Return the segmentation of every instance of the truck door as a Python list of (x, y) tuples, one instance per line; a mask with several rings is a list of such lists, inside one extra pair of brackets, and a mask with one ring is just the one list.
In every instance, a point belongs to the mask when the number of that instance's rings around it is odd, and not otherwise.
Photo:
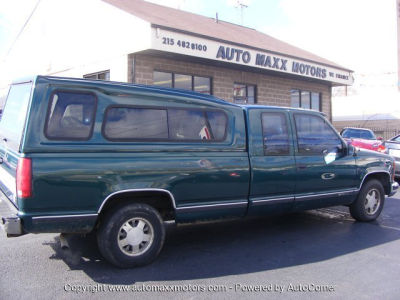
[(294, 149), (292, 133), (288, 111), (283, 109), (248, 108), (248, 122), (249, 152), (251, 168), (251, 180), (249, 202), (249, 214), (256, 214), (270, 212), (289, 211), (294, 203), (294, 198), (296, 178), (296, 168), (294, 156)]
[(295, 154), (297, 170), (295, 209), (308, 209), (339, 204), (345, 204), (352, 200), (357, 190), (357, 182), (355, 158), (351, 155), (347, 154), (345, 142), (339, 136), (327, 120), (320, 115), (300, 112), (295, 112), (292, 116), (293, 121), (292, 126), (297, 137), (296, 141)]

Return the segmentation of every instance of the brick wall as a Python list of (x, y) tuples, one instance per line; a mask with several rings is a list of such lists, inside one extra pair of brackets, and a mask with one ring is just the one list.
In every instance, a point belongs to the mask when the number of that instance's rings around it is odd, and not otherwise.
[[(290, 106), (290, 89), (301, 89), (314, 92), (322, 93), (322, 110), (331, 119), (331, 89), (329, 85), (300, 80), (289, 79), (253, 72), (243, 71), (220, 67), (215, 67), (208, 65), (157, 57), (144, 54), (135, 54), (135, 83), (144, 84), (153, 84), (153, 71), (156, 70), (211, 77), (213, 86), (213, 95), (224, 100), (231, 102), (233, 101), (233, 86), (234, 82), (240, 83), (253, 84), (257, 85), (257, 103), (262, 104), (276, 106)], [(134, 55), (129, 55), (128, 70), (128, 81), (133, 83), (133, 74), (132, 66)]]

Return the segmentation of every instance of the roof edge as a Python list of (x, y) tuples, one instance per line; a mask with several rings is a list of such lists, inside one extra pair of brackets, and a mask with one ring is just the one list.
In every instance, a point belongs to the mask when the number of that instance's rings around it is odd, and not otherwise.
[(215, 41), (221, 42), (251, 49), (261, 51), (266, 51), (272, 53), (270, 54), (275, 54), (292, 58), (299, 59), (305, 61), (338, 69), (352, 73), (355, 71), (344, 67), (340, 65), (335, 65), (323, 63), (312, 60), (306, 58), (295, 56), (289, 54), (261, 48), (256, 47), (231, 41), (227, 40), (220, 39), (205, 35), (200, 34), (185, 30), (183, 30), (155, 23), (149, 22), (153, 28), (159, 28), (176, 32), (185, 34), (189, 34), (193, 36), (204, 38)]

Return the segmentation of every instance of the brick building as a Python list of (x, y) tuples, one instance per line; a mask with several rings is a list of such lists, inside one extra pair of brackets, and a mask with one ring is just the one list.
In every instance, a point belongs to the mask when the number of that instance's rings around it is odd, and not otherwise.
[[(331, 87), (336, 86), (351, 85), (353, 81), (352, 71), (330, 61), (250, 28), (158, 5), (140, 0), (90, 0), (79, 2), (79, 9), (71, 10), (71, 6), (76, 5), (76, 1), (63, 2), (57, 0), (57, 11), (66, 11), (49, 20), (48, 16), (43, 17), (46, 11), (50, 11), (54, 1), (43, 0), (40, 4), (30, 26), (40, 28), (50, 26), (54, 32), (50, 40), (49, 35), (35, 38), (52, 49), (47, 55), (49, 61), (41, 73), (62, 76), (80, 77), (155, 85), (194, 90), (199, 92), (212, 94), (229, 102), (297, 107), (321, 110), (332, 120), (331, 97)], [(77, 30), (73, 35), (69, 33), (60, 38), (61, 45), (55, 40), (63, 31), (62, 22), (72, 22), (68, 10), (74, 13), (73, 22)], [(66, 63), (66, 58), (75, 54), (76, 59)], [(109, 19), (106, 25), (102, 21), (102, 13)], [(93, 23), (96, 27), (86, 26)], [(79, 45), (78, 49), (70, 45)]]

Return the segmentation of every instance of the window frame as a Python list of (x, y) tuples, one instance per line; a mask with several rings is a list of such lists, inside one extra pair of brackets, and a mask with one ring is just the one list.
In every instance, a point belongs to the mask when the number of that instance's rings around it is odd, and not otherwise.
[(296, 149), (296, 153), (297, 155), (306, 156), (321, 156), (325, 155), (321, 152), (322, 153), (309, 152), (311, 153), (305, 153), (300, 151), (299, 143), (298, 130), (296, 120), (296, 115), (306, 116), (310, 116), (318, 118), (322, 120), (333, 132), (336, 136), (340, 142), (342, 148), (345, 147), (345, 143), (340, 135), (327, 119), (322, 116), (323, 115), (314, 114), (310, 114), (303, 112), (296, 112), (292, 114), (293, 120), (295, 139)]
[[(51, 92), (49, 99), (44, 127), (43, 132), (46, 139), (53, 141), (88, 141), (93, 138), (94, 126), (96, 122), (98, 102), (98, 98), (96, 94), (88, 91), (74, 90), (57, 89)], [(87, 138), (67, 137), (53, 137), (49, 136), (47, 131), (48, 127), (51, 110), (51, 107), (53, 102), (53, 98), (56, 93), (60, 93), (81, 94), (90, 95), (94, 97), (93, 118), (90, 129), (89, 134)]]
[[(115, 104), (107, 106), (104, 112), (103, 117), (101, 129), (101, 133), (104, 139), (111, 142), (122, 142), (126, 143), (137, 142), (149, 142), (172, 143), (192, 143), (201, 144), (220, 143), (225, 142), (228, 134), (229, 118), (227, 114), (224, 110), (218, 109), (206, 109), (182, 107), (174, 107), (156, 106), (134, 105)], [(152, 138), (112, 138), (108, 137), (105, 133), (105, 128), (107, 117), (108, 111), (114, 108), (148, 109), (161, 110), (165, 110), (167, 113), (167, 126), (168, 138), (163, 139), (163, 138), (156, 139)], [(222, 139), (205, 140), (201, 139), (175, 139), (169, 138), (170, 131), (169, 122), (169, 115), (168, 110), (170, 109), (192, 111), (199, 111), (204, 113), (211, 112), (221, 112), (225, 116), (226, 124), (224, 134)]]
[[(244, 105), (254, 105), (258, 103), (257, 100), (258, 93), (257, 92), (257, 85), (255, 84), (246, 83), (242, 82), (234, 82), (233, 84), (235, 87), (235, 84), (240, 85), (245, 85), (246, 87), (246, 94), (245, 98), (246, 98), (246, 103), (242, 104)], [(248, 88), (249, 86), (253, 86), (254, 88), (254, 103), (250, 103), (250, 104), (247, 102), (248, 100)], [(233, 103), (237, 104), (239, 104), (235, 102), (235, 97), (233, 92)], [(234, 92), (234, 88), (233, 86), (233, 90)]]
[[(290, 106), (293, 108), (297, 108), (311, 110), (315, 111), (322, 112), (322, 92), (315, 92), (311, 90), (307, 90), (295, 88), (291, 88), (293, 89), (290, 89), (290, 95), (292, 95), (292, 91), (296, 91), (298, 95), (299, 99), (299, 105), (298, 107)], [(302, 93), (304, 92), (308, 92), (309, 94), (309, 101), (310, 103), (309, 108), (306, 108), (302, 107)], [(317, 110), (312, 108), (312, 94), (318, 94), (319, 100), (318, 98), (318, 103), (319, 109)]]
[[(176, 72), (154, 69), (153, 72), (153, 85), (157, 87), (161, 87), (161, 86), (154, 84), (154, 72), (166, 73), (171, 74), (172, 86), (167, 88), (170, 88), (177, 89), (199, 93), (205, 95), (213, 95), (213, 77), (211, 76), (206, 76), (195, 74), (188, 73), (184, 72)], [(198, 77), (207, 78), (210, 80), (210, 93), (208, 94), (197, 92), (194, 89), (194, 77)], [(178, 88), (175, 87), (175, 75), (180, 75), (191, 76), (191, 90)]]
[[(105, 70), (97, 72), (87, 74), (83, 75), (83, 78), (86, 79), (91, 80), (95, 80), (110, 81), (110, 69), (106, 70)], [(108, 73), (109, 80), (105, 79), (100, 79), (97, 77), (101, 74), (105, 74)], [(88, 77), (92, 77), (90, 76), (96, 76), (96, 78), (95, 79), (91, 78)]]

